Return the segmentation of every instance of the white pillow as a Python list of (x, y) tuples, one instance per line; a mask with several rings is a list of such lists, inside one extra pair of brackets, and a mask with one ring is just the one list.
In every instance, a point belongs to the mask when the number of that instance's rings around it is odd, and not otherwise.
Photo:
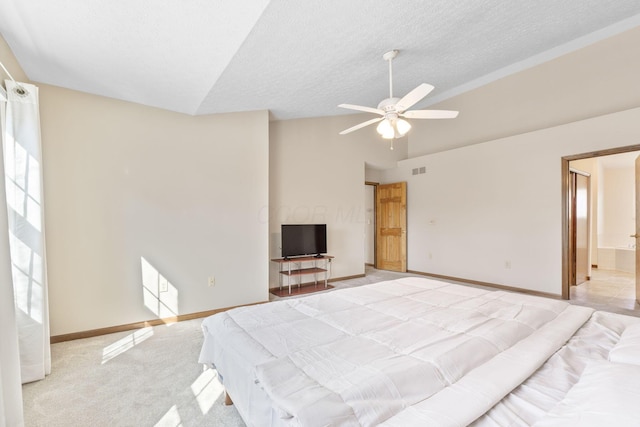
[(630, 426), (637, 427), (640, 423), (640, 366), (599, 361), (591, 363), (587, 366), (578, 382), (569, 391), (563, 400), (558, 403), (543, 419), (534, 424), (535, 427), (547, 427), (570, 426), (591, 427), (612, 426), (621, 427)]
[(619, 341), (609, 353), (609, 360), (618, 363), (628, 363), (638, 365), (640, 365), (640, 323), (635, 323), (624, 330)]

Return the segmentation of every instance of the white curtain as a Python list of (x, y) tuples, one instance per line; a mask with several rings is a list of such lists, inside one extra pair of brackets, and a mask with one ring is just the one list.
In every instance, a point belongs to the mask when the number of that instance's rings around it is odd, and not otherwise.
[(41, 379), (50, 373), (51, 365), (46, 268), (44, 218), (42, 188), (42, 160), (40, 138), (40, 123), (38, 97), (38, 88), (33, 85), (5, 80), (7, 103), (3, 137), (5, 179), (10, 249), (16, 320), (18, 332), (21, 376), (22, 384)]
[[(23, 413), (17, 327), (15, 313), (15, 307), (9, 245), (7, 206), (3, 201), (5, 196), (5, 185), (4, 162), (0, 160), (0, 343), (0, 427), (11, 427), (24, 425)], [(4, 141), (4, 131), (7, 94), (0, 86), (0, 141)]]

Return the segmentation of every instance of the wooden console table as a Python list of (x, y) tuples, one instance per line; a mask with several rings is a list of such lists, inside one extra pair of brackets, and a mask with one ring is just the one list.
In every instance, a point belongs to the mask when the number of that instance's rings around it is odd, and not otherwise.
[[(281, 290), (283, 285), (283, 277), (287, 276), (287, 285), (289, 289), (289, 294), (291, 294), (291, 278), (297, 278), (297, 284), (300, 288), (303, 276), (308, 275), (314, 275), (315, 284), (318, 284), (318, 275), (323, 273), (325, 288), (331, 275), (331, 262), (334, 257), (330, 255), (323, 255), (319, 257), (313, 256), (309, 256), (286, 258), (280, 258), (272, 259), (271, 261), (279, 264), (279, 285)], [(305, 263), (313, 263), (313, 266), (304, 266)]]

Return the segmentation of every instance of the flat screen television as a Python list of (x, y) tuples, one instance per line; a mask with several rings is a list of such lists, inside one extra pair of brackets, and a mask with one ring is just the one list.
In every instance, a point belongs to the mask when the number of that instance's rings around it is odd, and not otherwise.
[(313, 255), (319, 256), (327, 252), (326, 228), (326, 224), (281, 224), (281, 240), (282, 257), (286, 258), (298, 256)]

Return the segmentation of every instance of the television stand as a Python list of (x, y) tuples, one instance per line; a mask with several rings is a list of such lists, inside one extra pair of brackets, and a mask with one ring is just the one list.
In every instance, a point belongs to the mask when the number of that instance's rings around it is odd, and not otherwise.
[[(316, 255), (314, 256), (309, 256), (286, 258), (280, 258), (272, 259), (271, 261), (279, 264), (279, 285), (281, 290), (283, 286), (283, 277), (287, 277), (287, 285), (289, 289), (289, 294), (291, 295), (292, 278), (297, 279), (297, 284), (299, 288), (302, 284), (302, 277), (306, 275), (313, 275), (316, 286), (318, 282), (318, 275), (323, 275), (325, 288), (327, 288), (328, 282), (331, 275), (331, 262), (334, 257), (330, 255)], [(306, 262), (310, 265), (305, 266)], [(312, 267), (310, 263), (313, 263)]]

